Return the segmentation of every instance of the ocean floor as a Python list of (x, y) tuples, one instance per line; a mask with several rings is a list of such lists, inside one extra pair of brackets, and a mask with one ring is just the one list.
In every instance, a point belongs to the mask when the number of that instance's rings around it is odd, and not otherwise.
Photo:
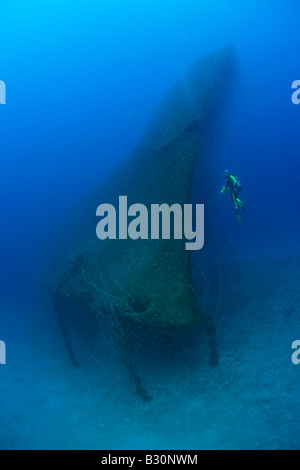
[(137, 368), (149, 393), (153, 399), (145, 403), (137, 396), (118, 355), (104, 335), (97, 338), (101, 345), (98, 351), (96, 329), (76, 312), (70, 333), (81, 366), (77, 369), (73, 368), (68, 357), (49, 298), (43, 291), (26, 300), (19, 299), (5, 306), (0, 338), (6, 342), (8, 364), (0, 366), (0, 448), (5, 449), (145, 449), (190, 450), (203, 449), (299, 449), (300, 393), (300, 367), (291, 362), (292, 342), (300, 338), (300, 257), (292, 257), (239, 262), (230, 267), (222, 266), (222, 276), (226, 278), (224, 299), (216, 319), (219, 362), (217, 367), (210, 367), (208, 339), (203, 329), (196, 334), (189, 346), (163, 353), (135, 352)]

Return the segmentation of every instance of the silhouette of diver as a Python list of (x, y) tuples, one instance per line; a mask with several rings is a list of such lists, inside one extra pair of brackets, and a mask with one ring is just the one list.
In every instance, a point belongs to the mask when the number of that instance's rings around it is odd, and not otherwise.
[(239, 199), (238, 194), (241, 190), (242, 192), (242, 187), (239, 180), (237, 176), (234, 175), (227, 170), (225, 170), (224, 173), (225, 183), (222, 187), (221, 189), (221, 193), (223, 193), (228, 188), (231, 192), (231, 198), (233, 202), (236, 213), (237, 219), (241, 225), (242, 221), (240, 215), (240, 207), (244, 212), (245, 208), (241, 200)]

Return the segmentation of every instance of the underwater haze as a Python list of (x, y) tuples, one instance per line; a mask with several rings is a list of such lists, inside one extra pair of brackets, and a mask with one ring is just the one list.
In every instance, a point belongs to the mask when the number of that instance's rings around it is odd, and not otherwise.
[[(0, 340), (5, 342), (7, 364), (0, 364), (0, 449), (170, 449), (299, 449), (300, 395), (300, 365), (293, 363), (291, 344), (300, 339), (300, 182), (299, 137), (300, 107), (292, 103), (292, 83), (300, 78), (300, 65), (298, 49), (300, 4), (291, 0), (86, 0), (0, 0), (0, 79), (5, 83), (6, 104), (0, 104), (1, 218), (1, 283)], [(150, 400), (141, 400), (128, 374), (109, 325), (95, 321), (77, 305), (62, 315), (80, 367), (73, 368), (49, 291), (49, 267), (67, 251), (73, 227), (84, 229), (85, 217), (94, 218), (97, 206), (88, 200), (117, 170), (140, 143), (151, 117), (170, 89), (198, 59), (228, 45), (234, 45), (237, 71), (207, 139), (205, 162), (210, 184), (208, 203), (195, 181), (194, 196), (199, 204), (205, 202), (205, 214), (210, 225), (201, 254), (194, 261), (194, 283), (205, 281), (213, 286), (209, 294), (218, 300), (200, 299), (214, 325), (214, 340), (203, 325), (193, 330), (185, 345), (170, 333), (153, 342), (162, 332), (138, 328), (131, 353)], [(229, 191), (220, 194), (225, 169), (239, 176), (243, 189), (239, 196), (246, 208), (239, 225)], [(219, 360), (211, 361), (212, 347)], [(201, 262), (204, 258), (207, 268), (204, 275)], [(80, 229), (73, 237), (81, 238)]]

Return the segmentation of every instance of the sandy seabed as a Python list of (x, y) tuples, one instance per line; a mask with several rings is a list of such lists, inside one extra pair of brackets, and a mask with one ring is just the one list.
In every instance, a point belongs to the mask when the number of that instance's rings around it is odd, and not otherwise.
[(0, 366), (0, 448), (5, 449), (143, 449), (147, 450), (212, 449), (299, 449), (300, 395), (300, 366), (292, 364), (292, 342), (300, 338), (300, 257), (288, 257), (240, 262), (226, 272), (226, 298), (216, 320), (218, 325), (217, 336), (220, 359), (218, 367), (209, 367), (209, 347), (205, 331), (200, 331), (192, 345), (180, 351), (153, 358), (137, 356), (137, 366), (146, 387), (153, 399), (145, 404), (137, 395), (117, 355), (110, 347), (103, 344), (101, 351), (96, 353), (89, 339), (90, 325), (74, 341), (81, 367), (75, 370), (71, 366), (49, 301), (43, 293), (33, 300), (22, 301), (22, 305), (6, 306), (1, 337), (6, 342), (8, 364)]

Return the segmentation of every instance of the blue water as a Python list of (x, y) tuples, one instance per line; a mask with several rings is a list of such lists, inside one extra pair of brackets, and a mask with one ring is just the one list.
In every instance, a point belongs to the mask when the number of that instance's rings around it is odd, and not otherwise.
[[(0, 5), (0, 79), (6, 83), (7, 105), (0, 105), (1, 205), (1, 302), (0, 339), (7, 343), (7, 365), (0, 365), (0, 448), (188, 449), (193, 448), (299, 448), (299, 400), (294, 391), (299, 384), (299, 372), (290, 359), (290, 345), (299, 335), (300, 300), (298, 293), (300, 238), (300, 182), (299, 137), (300, 107), (291, 104), (292, 82), (300, 78), (298, 54), (299, 6), (296, 1), (254, 0), (178, 0), (32, 1), (3, 0)], [(229, 195), (225, 193), (218, 203), (223, 208), (218, 225), (223, 242), (222, 271), (224, 301), (223, 314), (218, 316), (220, 363), (216, 369), (207, 366), (208, 346), (204, 335), (200, 347), (197, 341), (188, 349), (160, 362), (149, 354), (145, 360), (136, 360), (154, 400), (143, 405), (135, 395), (116, 354), (103, 346), (98, 361), (90, 360), (88, 348), (90, 330), (87, 324), (83, 341), (82, 366), (78, 372), (71, 369), (43, 281), (47, 265), (56, 257), (70, 218), (75, 218), (79, 205), (126, 157), (137, 145), (155, 108), (171, 87), (196, 59), (226, 44), (234, 44), (238, 60), (238, 73), (231, 95), (222, 112), (211, 148), (217, 195), (222, 182), (222, 170), (228, 168), (239, 175), (243, 186), (241, 196), (246, 207), (243, 226), (237, 224)]]

